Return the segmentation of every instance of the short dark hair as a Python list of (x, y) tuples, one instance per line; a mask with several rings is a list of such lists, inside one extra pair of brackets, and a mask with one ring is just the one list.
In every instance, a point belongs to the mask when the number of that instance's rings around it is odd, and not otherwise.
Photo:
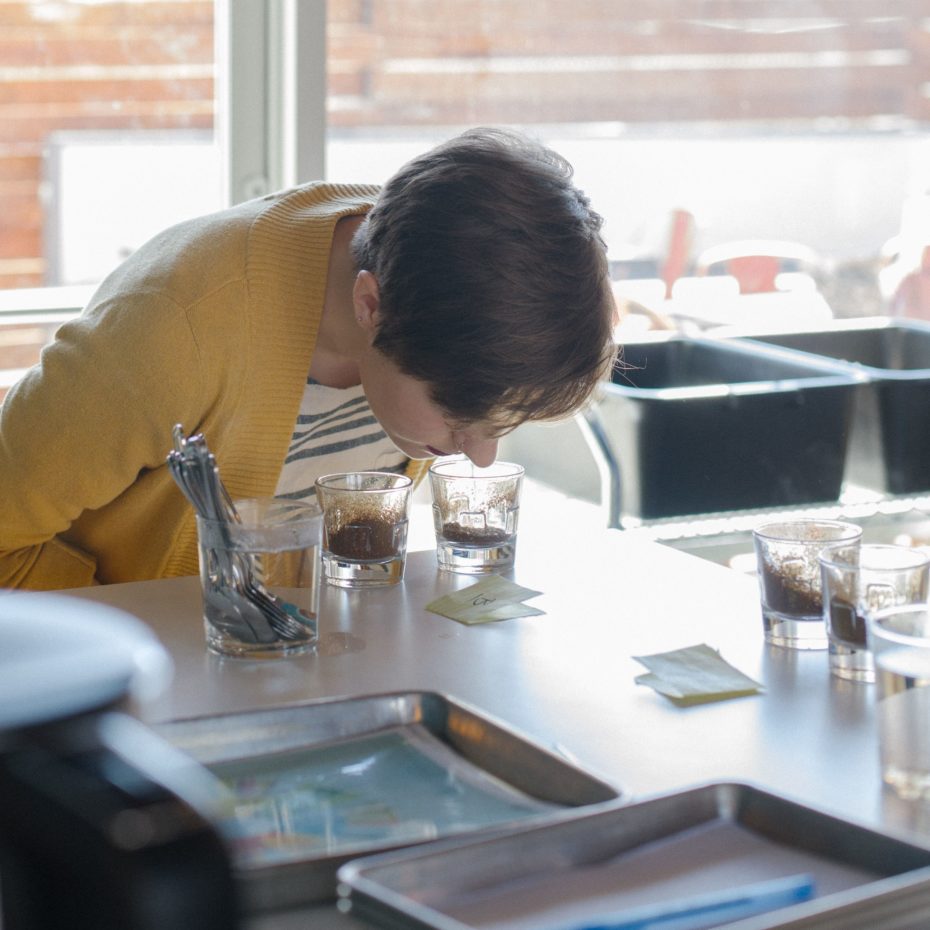
[(407, 163), (386, 183), (352, 243), (357, 267), (370, 271), (378, 281), (381, 315), (373, 344), (405, 372), (427, 383), (433, 399), (452, 420), (462, 423), (486, 421), (508, 428), (525, 421), (562, 418), (582, 406), (609, 371), (615, 355), (612, 334), (613, 300), (609, 286), (606, 248), (600, 234), (602, 220), (572, 181), (573, 169), (560, 155), (525, 136), (509, 130), (482, 128), (465, 132)]

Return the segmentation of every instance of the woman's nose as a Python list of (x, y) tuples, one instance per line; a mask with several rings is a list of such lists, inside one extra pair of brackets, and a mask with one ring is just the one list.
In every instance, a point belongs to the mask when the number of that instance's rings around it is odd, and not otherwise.
[(497, 459), (498, 439), (479, 440), (467, 439), (462, 446), (462, 451), (477, 467), (486, 467), (492, 464)]

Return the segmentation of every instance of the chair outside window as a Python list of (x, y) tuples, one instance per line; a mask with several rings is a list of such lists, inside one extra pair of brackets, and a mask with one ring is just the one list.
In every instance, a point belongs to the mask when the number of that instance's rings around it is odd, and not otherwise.
[(699, 255), (695, 264), (695, 272), (699, 277), (725, 274), (734, 277), (739, 283), (740, 294), (763, 293), (787, 289), (784, 284), (803, 280), (797, 276), (806, 275), (812, 280), (822, 265), (815, 251), (801, 244), (774, 240), (741, 240), (721, 244), (708, 248)]

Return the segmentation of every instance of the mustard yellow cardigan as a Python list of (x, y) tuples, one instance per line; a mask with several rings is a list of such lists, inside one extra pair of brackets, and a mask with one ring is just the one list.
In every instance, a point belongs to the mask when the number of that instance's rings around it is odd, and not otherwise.
[[(62, 327), (38, 364), (11, 390), (0, 409), (0, 587), (54, 589), (192, 574), (198, 572), (195, 515), (164, 466), (176, 422), (188, 433), (202, 432), (219, 463), (223, 480), (234, 497), (265, 496), (274, 492), (288, 448), (321, 319), (333, 230), (340, 217), (366, 213), (377, 191), (371, 186), (313, 183), (174, 226), (139, 249), (103, 283), (82, 315)], [(411, 471), (418, 475), (423, 463), (411, 462)]]

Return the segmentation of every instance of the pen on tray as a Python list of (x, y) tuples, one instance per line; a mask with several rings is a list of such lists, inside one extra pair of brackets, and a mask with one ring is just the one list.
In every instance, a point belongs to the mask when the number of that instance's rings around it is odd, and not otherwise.
[(704, 930), (729, 922), (808, 900), (813, 896), (814, 886), (810, 874), (800, 874), (792, 876), (739, 886), (673, 900), (659, 904), (631, 908), (588, 924), (572, 927), (571, 930)]

